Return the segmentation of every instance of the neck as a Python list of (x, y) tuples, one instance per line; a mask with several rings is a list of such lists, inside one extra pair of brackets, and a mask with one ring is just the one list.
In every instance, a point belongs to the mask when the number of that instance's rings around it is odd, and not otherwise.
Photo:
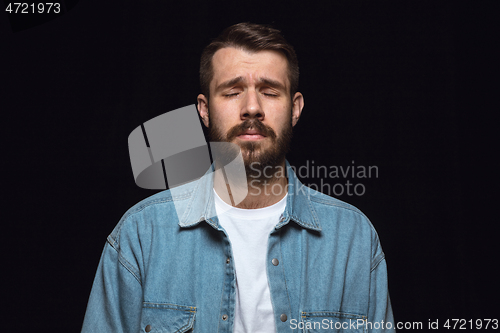
[[(286, 195), (288, 181), (286, 175), (286, 165), (284, 160), (281, 165), (275, 167), (275, 170), (282, 170), (277, 172), (266, 170), (265, 175), (272, 175), (272, 177), (254, 177), (250, 176), (246, 181), (241, 181), (239, 184), (233, 181), (230, 182), (231, 186), (229, 186), (228, 178), (226, 172), (223, 168), (218, 169), (214, 174), (214, 189), (222, 200), (231, 206), (244, 209), (255, 209), (270, 206), (280, 201)], [(243, 197), (246, 191), (249, 192)]]

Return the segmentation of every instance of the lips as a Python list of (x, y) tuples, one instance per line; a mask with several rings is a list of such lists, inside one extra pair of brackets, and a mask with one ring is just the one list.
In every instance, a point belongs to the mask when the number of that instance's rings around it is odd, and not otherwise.
[[(272, 141), (276, 141), (276, 135), (273, 129), (268, 126), (263, 124), (260, 120), (256, 119), (247, 119), (239, 124), (233, 127), (227, 132), (226, 139), (229, 143), (230, 142), (235, 139), (238, 139), (242, 141), (253, 140), (262, 140), (267, 138)], [(214, 136), (211, 134), (212, 138)]]
[(239, 135), (257, 135), (266, 136), (264, 135), (259, 131), (254, 129), (253, 129), (249, 129), (244, 131)]
[(265, 138), (266, 136), (257, 130), (253, 129), (247, 129), (237, 136), (239, 138), (245, 140), (259, 140)]

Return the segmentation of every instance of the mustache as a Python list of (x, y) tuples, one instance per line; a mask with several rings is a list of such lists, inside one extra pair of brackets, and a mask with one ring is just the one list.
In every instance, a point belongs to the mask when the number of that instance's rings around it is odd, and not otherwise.
[(227, 136), (227, 140), (230, 141), (243, 132), (249, 129), (254, 129), (263, 135), (271, 138), (272, 139), (276, 139), (276, 134), (274, 130), (268, 126), (263, 124), (260, 120), (256, 119), (248, 119), (240, 124), (233, 127), (228, 131)]

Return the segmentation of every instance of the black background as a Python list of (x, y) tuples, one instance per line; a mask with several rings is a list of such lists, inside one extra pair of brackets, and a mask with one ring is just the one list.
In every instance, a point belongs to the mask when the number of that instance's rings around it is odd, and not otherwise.
[[(155, 116), (197, 102), (199, 59), (203, 47), (229, 25), (244, 21), (274, 24), (296, 48), (301, 72), (299, 89), (305, 96), (305, 109), (295, 130), (289, 162), (297, 167), (311, 163), (328, 166), (377, 166), (379, 173), (370, 179), (350, 179), (355, 183), (363, 183), (367, 191), (361, 196), (344, 195), (337, 197), (358, 207), (369, 217), (379, 234), (388, 264), (389, 285), (395, 320), (427, 323), (438, 319), (441, 330), (446, 319), (500, 318), (498, 302), (497, 196), (496, 175), (499, 164), (495, 139), (498, 86), (498, 28), (495, 22), (499, 12), (493, 2), (389, 1), (333, 1), (329, 4), (237, 2), (228, 1), (188, 3), (165, 1), (79, 1), (66, 4), (64, 15), (25, 29), (2, 11), (1, 40), (2, 181), (3, 261), (3, 329), (16, 328), (18, 332), (57, 330), (79, 332), (99, 258), (106, 238), (125, 211), (138, 201), (156, 192), (135, 186), (128, 154), (127, 139), (130, 131)], [(333, 185), (347, 179), (323, 179)], [(308, 178), (304, 183), (319, 183), (318, 179)]]

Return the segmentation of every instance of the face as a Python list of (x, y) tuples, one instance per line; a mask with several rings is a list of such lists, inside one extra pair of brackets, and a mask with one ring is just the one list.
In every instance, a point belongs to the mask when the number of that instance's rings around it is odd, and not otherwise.
[(213, 78), (210, 84), (210, 101), (203, 95), (198, 95), (198, 109), (205, 125), (209, 128), (210, 141), (222, 141), (235, 143), (240, 146), (246, 166), (252, 166), (260, 169), (268, 165), (273, 166), (282, 165), (291, 140), (292, 128), (296, 123), (303, 107), (303, 96), (297, 92), (292, 100), (289, 92), (290, 84), (288, 77), (288, 65), (286, 57), (275, 51), (261, 51), (253, 53), (231, 47), (218, 50), (213, 57)]

